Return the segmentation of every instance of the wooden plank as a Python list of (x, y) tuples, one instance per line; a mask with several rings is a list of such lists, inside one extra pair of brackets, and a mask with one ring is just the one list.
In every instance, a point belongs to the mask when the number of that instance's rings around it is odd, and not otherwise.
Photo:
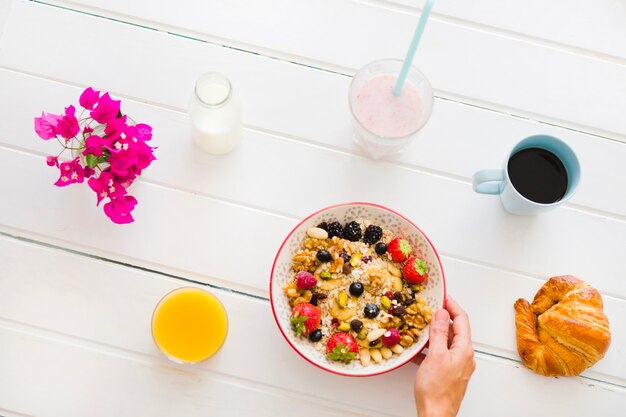
[(0, 393), (0, 403), (13, 410), (18, 410), (20, 414), (7, 413), (6, 416), (30, 414), (39, 416), (68, 417), (125, 415), (165, 417), (175, 415), (198, 416), (213, 413), (220, 416), (234, 416), (250, 415), (271, 417), (279, 415), (289, 415), (296, 410), (301, 416), (377, 416), (381, 413), (353, 411), (344, 406), (324, 399), (308, 397), (304, 394), (255, 383), (249, 380), (229, 377), (202, 367), (188, 367), (178, 366), (159, 357), (131, 356), (104, 348), (86, 348), (79, 342), (63, 339), (66, 343), (9, 330), (0, 323), (0, 341), (4, 351), (0, 358), (0, 384), (4, 387)]
[[(82, 337), (103, 344), (124, 347), (132, 351), (150, 353), (145, 349), (146, 327), (152, 305), (170, 288), (160, 284), (152, 284), (157, 290), (146, 293), (153, 275), (77, 256), (0, 236), (0, 264), (5, 265), (4, 274), (0, 278), (0, 285), (12, 289), (0, 297), (0, 317), (61, 333)], [(541, 285), (541, 281), (444, 257), (448, 290), (467, 310), (471, 318), (473, 339), (479, 350), (518, 361), (515, 339), (513, 302), (520, 297), (531, 299)], [(626, 387), (626, 365), (623, 360), (626, 350), (626, 327), (618, 325), (626, 313), (626, 300), (604, 296), (607, 314), (612, 325), (612, 346), (604, 359), (585, 373), (586, 376)], [(237, 306), (242, 303), (240, 298), (228, 297), (227, 302), (238, 314), (247, 309)], [(54, 276), (67, 269), (65, 265), (72, 265), (72, 269), (65, 274), (67, 278), (49, 279), (47, 270)], [(118, 323), (127, 321), (123, 317), (143, 317), (135, 322), (127, 322), (126, 328), (117, 331)], [(272, 332), (273, 321), (267, 320), (271, 323), (259, 331), (259, 336)], [(80, 319), (70, 320), (77, 310), (84, 312)], [(119, 307), (107, 314), (111, 303)], [(67, 301), (60, 304), (53, 300), (61, 298)], [(261, 308), (267, 308), (267, 302), (259, 302)], [(492, 294), (487, 297), (475, 294)], [(36, 264), (28, 259), (38, 259)], [(245, 316), (254, 317), (254, 312)], [(42, 308), (48, 314), (42, 315)], [(132, 302), (136, 297), (140, 302)]]
[[(540, 0), (480, 0), (469, 2), (461, 0), (438, 1), (433, 10), (434, 16), (444, 16), (452, 18), (459, 24), (484, 25), (486, 30), (496, 29), (496, 33), (517, 34), (530, 41), (542, 43), (553, 43), (557, 47), (561, 45), (576, 49), (584, 49), (597, 55), (604, 54), (617, 58), (626, 59), (626, 45), (623, 41), (626, 37), (626, 6), (623, 2), (611, 0), (586, 0), (573, 2), (568, 0), (553, 0), (548, 2)], [(421, 8), (424, 2), (413, 0), (392, 0), (388, 3), (407, 6), (413, 9)]]
[[(284, 415), (297, 402), (305, 415), (318, 411), (324, 415), (346, 414), (347, 408), (359, 415), (413, 415), (411, 387), (415, 367), (410, 365), (376, 378), (348, 379), (327, 374), (308, 364), (291, 351), (277, 331), (266, 302), (213, 289), (229, 311), (230, 331), (224, 347), (214, 358), (198, 366), (178, 366), (169, 362), (159, 354), (150, 337), (149, 320), (153, 306), (164, 293), (182, 284), (178, 281), (80, 256), (2, 239), (0, 255), (10, 270), (0, 276), (7, 291), (1, 292), (0, 315), (0, 387), (0, 403), (6, 408), (22, 413), (51, 416), (142, 414), (155, 415), (192, 414), (211, 409), (229, 412), (229, 404), (246, 403), (245, 407), (268, 408), (259, 415)], [(461, 415), (501, 415), (503, 407), (510, 408), (510, 416), (523, 416), (534, 410), (535, 416), (554, 415), (557, 409), (572, 416), (586, 416), (593, 410), (599, 416), (624, 405), (626, 389), (580, 378), (545, 378), (534, 374), (514, 363), (478, 353), (476, 373), (470, 385)], [(21, 261), (40, 256), (38, 263)], [(498, 401), (485, 401), (486, 396)]]
[[(346, 101), (349, 78), (221, 47), (195, 42), (161, 33), (50, 8), (21, 7), (15, 18), (22, 22), (41, 21), (40, 25), (14, 24), (1, 41), (0, 63), (25, 71), (68, 82), (99, 87), (138, 100), (184, 111), (196, 76), (209, 69), (220, 71), (230, 76), (245, 98), (245, 123), (255, 129), (274, 132), (348, 152), (360, 153), (351, 140), (350, 116)], [(404, 153), (391, 160), (407, 167), (469, 180), (475, 170), (498, 167), (515, 143), (525, 137), (539, 133), (551, 134), (566, 140), (579, 155), (583, 171), (580, 189), (572, 202), (577, 205), (626, 217), (626, 194), (613, 192), (626, 181), (626, 166), (620, 162), (626, 158), (626, 147), (619, 143), (443, 100), (438, 100), (431, 120), (415, 142)], [(24, 103), (16, 108), (10, 100), (0, 104), (2, 111), (17, 114), (9, 119), (12, 125), (0, 127), (9, 140), (25, 142), (21, 137), (31, 126), (30, 116), (44, 109), (52, 111), (77, 100), (80, 89), (69, 90), (29, 77), (22, 77), (3, 71), (2, 89)], [(103, 60), (96, 66), (77, 66), (70, 60), (56, 60), (56, 45), (73, 35), (74, 31), (88, 32), (99, 39), (99, 51), (104, 56), (116, 56), (116, 60)], [(166, 136), (188, 138), (187, 118), (177, 117), (178, 122)], [(118, 62), (125, 62), (125, 71), (141, 75), (142, 83), (136, 82), (134, 77), (109, 77), (119, 69)], [(89, 50), (91, 38), (79, 37), (73, 41), (76, 50)], [(155, 120), (163, 114), (149, 107), (142, 114), (148, 120)], [(160, 71), (144, 71), (146, 68), (160, 68)]]
[[(433, 19), (421, 43), (415, 62), (427, 75), (439, 95), (604, 135), (622, 141), (626, 140), (626, 122), (621, 116), (621, 109), (626, 107), (626, 72), (623, 65), (511, 37), (495, 35), (482, 28), (476, 29)], [(81, 4), (80, 9), (230, 45), (305, 63), (351, 73), (368, 62), (385, 57), (403, 58), (416, 23), (417, 16), (384, 7), (346, 0), (260, 1), (233, 0), (226, 3), (215, 1), (195, 2), (191, 8), (172, 3), (152, 7), (149, 0), (128, 2), (121, 0), (82, 0), (71, 4)]]

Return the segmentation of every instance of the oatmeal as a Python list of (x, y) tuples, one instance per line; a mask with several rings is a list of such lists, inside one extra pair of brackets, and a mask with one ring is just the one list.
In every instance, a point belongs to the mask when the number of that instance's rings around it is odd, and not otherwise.
[(366, 367), (371, 361), (378, 363), (402, 353), (404, 349), (415, 343), (432, 318), (432, 312), (420, 294), (423, 289), (423, 284), (428, 277), (428, 267), (420, 255), (413, 252), (410, 242), (377, 225), (362, 218), (343, 225), (338, 222), (322, 223), (308, 230), (300, 249), (293, 255), (289, 280), (283, 289), (293, 310), (291, 320), (295, 333), (302, 338), (307, 337), (311, 343), (331, 360), (347, 362), (357, 358)]

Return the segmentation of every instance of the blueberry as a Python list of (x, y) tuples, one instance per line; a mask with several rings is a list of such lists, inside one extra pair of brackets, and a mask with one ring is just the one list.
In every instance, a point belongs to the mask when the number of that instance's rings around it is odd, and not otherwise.
[(350, 326), (353, 331), (357, 333), (359, 333), (363, 328), (363, 324), (360, 320), (356, 319), (355, 319), (350, 322)]
[(322, 222), (320, 223), (315, 227), (317, 227), (324, 230), (328, 232), (328, 224), (326, 222)]
[(363, 294), (364, 289), (363, 285), (359, 282), (355, 282), (350, 285), (349, 290), (350, 294), (354, 296), (358, 297)]
[(323, 335), (320, 329), (316, 329), (309, 334), (309, 339), (313, 342), (317, 342), (321, 340)]
[(341, 257), (344, 261), (344, 263), (348, 263), (349, 262), (351, 258), (350, 255), (345, 252), (342, 252), (340, 255)]
[(316, 255), (317, 259), (322, 262), (329, 262), (332, 260), (332, 256), (331, 255), (327, 250), (323, 249), (321, 250), (319, 250)]
[(367, 303), (365, 307), (364, 308), (364, 313), (366, 317), (372, 319), (376, 317), (379, 313), (379, 309), (375, 304), (371, 303)]
[(383, 242), (378, 242), (375, 246), (375, 251), (378, 255), (382, 255), (386, 253), (387, 251), (387, 245)]

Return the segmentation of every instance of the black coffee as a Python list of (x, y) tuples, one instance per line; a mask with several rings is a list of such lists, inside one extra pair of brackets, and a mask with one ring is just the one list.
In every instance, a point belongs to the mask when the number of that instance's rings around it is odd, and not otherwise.
[(527, 148), (516, 153), (510, 157), (507, 168), (509, 177), (512, 184), (517, 191), (526, 198), (537, 203), (549, 204), (558, 201), (565, 195), (568, 185), (568, 178), (566, 169), (560, 159), (555, 155), (549, 151), (539, 148)]

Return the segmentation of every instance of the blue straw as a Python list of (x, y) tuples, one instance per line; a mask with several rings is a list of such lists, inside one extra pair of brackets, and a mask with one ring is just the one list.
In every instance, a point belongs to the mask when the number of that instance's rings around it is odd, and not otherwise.
[(401, 70), (394, 88), (393, 93), (395, 96), (399, 96), (401, 92), (404, 83), (408, 74), (408, 72), (414, 58), (417, 48), (423, 33), (433, 5), (435, 0), (426, 0), (426, 1), (419, 20), (411, 43), (409, 48)]

